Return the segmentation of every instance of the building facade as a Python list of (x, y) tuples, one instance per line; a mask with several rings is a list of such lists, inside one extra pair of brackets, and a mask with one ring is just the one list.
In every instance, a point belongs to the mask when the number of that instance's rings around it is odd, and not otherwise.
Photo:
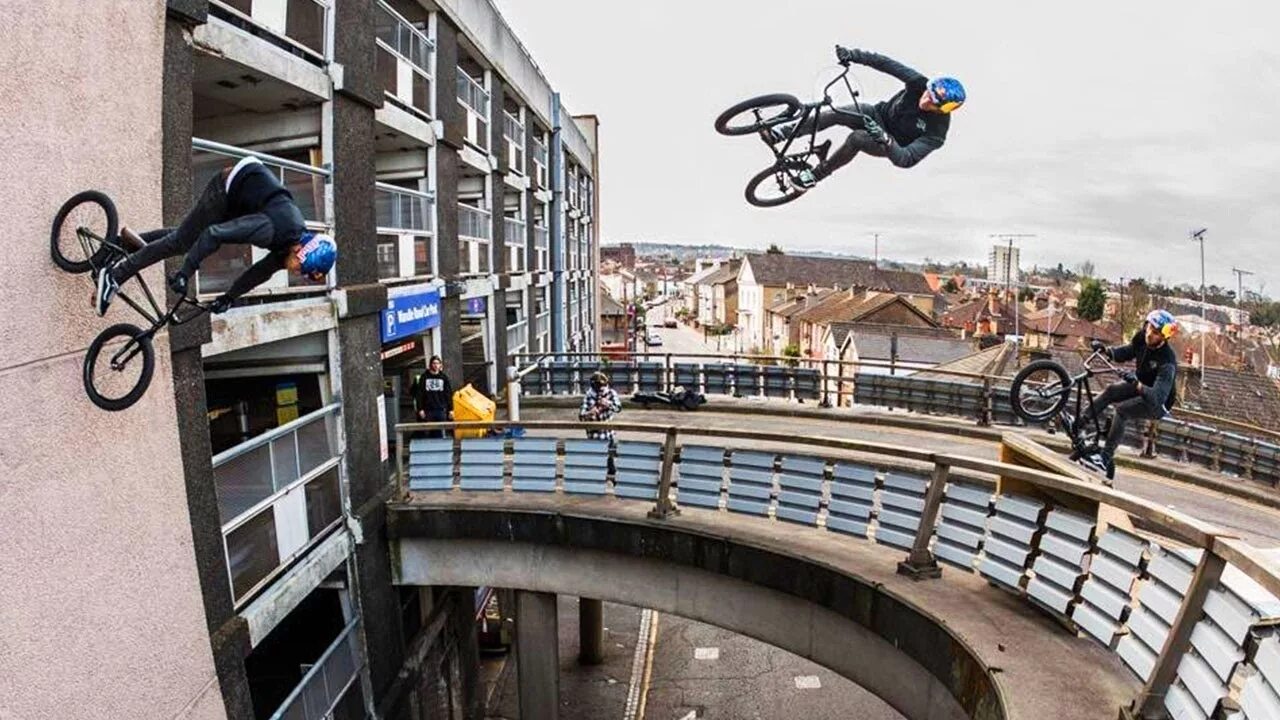
[(1018, 286), (1021, 282), (1020, 259), (1020, 250), (1017, 246), (997, 244), (993, 246), (988, 256), (987, 281), (997, 286)]
[[(92, 338), (110, 323), (138, 321), (119, 300), (101, 320), (90, 310), (91, 281), (56, 269), (39, 243), (25, 243), (4, 290), (6, 306), (33, 309), (43, 331), (9, 312), (1, 322), (7, 342), (0, 359), (7, 469), (19, 490), (7, 499), (33, 521), (3, 530), (12, 590), (3, 592), (7, 652), (0, 655), (0, 705), (22, 717), (293, 717), (304, 697), (315, 717), (453, 718), (475, 716), (479, 702), (475, 613), (490, 595), (482, 588), (400, 588), (391, 581), (385, 525), (398, 422), (412, 419), (411, 383), (437, 353), (454, 382), (498, 396), (517, 353), (598, 350), (598, 121), (573, 115), (489, 0), (154, 0), (132, 3), (58, 1), (5, 14), (6, 25), (38, 47), (64, 48), (52, 59), (10, 44), (3, 51), (9, 107), (2, 120), (11, 160), (5, 190), (18, 201), (3, 222), (11, 236), (41, 238), (62, 201), (90, 187), (113, 197), (124, 224), (139, 230), (175, 225), (213, 176), (246, 156), (256, 157), (289, 188), (309, 228), (332, 233), (339, 247), (338, 264), (322, 284), (280, 272), (219, 316), (205, 316), (157, 335), (155, 376), (141, 402), (115, 415), (92, 407), (81, 388), (79, 365)], [(250, 246), (226, 246), (202, 262), (193, 291), (211, 300), (264, 253)], [(56, 632), (69, 623), (88, 628), (72, 653)], [(53, 479), (78, 487), (75, 506), (52, 498)], [(156, 292), (182, 259), (142, 274)], [(112, 108), (72, 118), (67, 106)], [(95, 657), (92, 674), (71, 666)], [(142, 296), (134, 280), (122, 292)]]

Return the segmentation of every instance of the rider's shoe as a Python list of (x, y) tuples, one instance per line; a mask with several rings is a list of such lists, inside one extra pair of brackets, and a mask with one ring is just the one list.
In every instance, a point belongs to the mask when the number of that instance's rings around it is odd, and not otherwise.
[(787, 137), (787, 133), (781, 128), (777, 126), (767, 128), (763, 131), (767, 137), (767, 141), (772, 145), (778, 145), (784, 143)]
[(119, 286), (113, 275), (113, 270), (117, 264), (113, 264), (103, 269), (98, 273), (95, 298), (95, 308), (98, 316), (104, 316), (110, 304), (118, 290)]
[(1103, 451), (1100, 455), (1102, 462), (1105, 475), (1108, 480), (1113, 480), (1115, 475), (1115, 466), (1114, 459), (1110, 453)]
[(1075, 436), (1075, 419), (1070, 413), (1063, 411), (1059, 417), (1065, 432), (1068, 436), (1073, 437)]
[(814, 187), (817, 183), (817, 179), (813, 171), (808, 168), (804, 168), (795, 173), (792, 177), (792, 185), (800, 190), (805, 191)]

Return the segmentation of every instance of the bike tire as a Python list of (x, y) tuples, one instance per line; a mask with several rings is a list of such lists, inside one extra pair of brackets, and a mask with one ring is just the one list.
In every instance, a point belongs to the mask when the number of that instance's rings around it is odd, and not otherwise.
[[(108, 327), (95, 338), (89, 347), (83, 366), (83, 382), (86, 393), (92, 402), (101, 409), (109, 411), (121, 411), (131, 406), (139, 400), (146, 391), (152, 378), (155, 362), (155, 354), (151, 340), (140, 327), (127, 323), (120, 323)], [(142, 370), (134, 386), (121, 397), (108, 397), (100, 393), (94, 382), (96, 365), (102, 357), (102, 352), (107, 343), (120, 336), (126, 336), (138, 340), (141, 354)], [(140, 359), (135, 357), (130, 362), (136, 362)]]
[[(1049, 359), (1042, 359), (1031, 362), (1015, 375), (1010, 390), (1010, 403), (1015, 414), (1027, 422), (1038, 423), (1046, 422), (1059, 414), (1069, 401), (1072, 381), (1067, 371), (1061, 364)], [(1034, 413), (1023, 405), (1021, 392), (1024, 384), (1031, 375), (1047, 369), (1057, 376), (1063, 390), (1049, 409)]]
[(751, 178), (746, 187), (744, 193), (747, 202), (754, 206), (766, 208), (781, 206), (798, 198), (807, 191), (791, 186), (786, 193), (777, 198), (763, 198), (758, 195), (758, 191), (762, 183), (768, 180), (772, 180), (779, 170), (776, 165), (762, 171)]
[(99, 205), (105, 215), (107, 223), (105, 238), (112, 242), (118, 235), (118, 213), (112, 200), (104, 193), (94, 190), (79, 192), (65, 202), (58, 211), (53, 222), (50, 239), (51, 258), (58, 267), (67, 272), (77, 274), (87, 272), (96, 267), (102, 267), (113, 252), (111, 248), (101, 245), (85, 260), (76, 260), (68, 257), (63, 253), (59, 241), (63, 225), (74, 209), (85, 204)]
[[(801, 113), (802, 103), (794, 95), (778, 93), (758, 96), (733, 105), (718, 116), (714, 123), (716, 131), (727, 136), (738, 136), (754, 134), (768, 127), (795, 119)], [(737, 125), (731, 124), (735, 117), (745, 112), (772, 106), (781, 106), (786, 108), (785, 112), (773, 116), (763, 121), (758, 120), (749, 124)]]

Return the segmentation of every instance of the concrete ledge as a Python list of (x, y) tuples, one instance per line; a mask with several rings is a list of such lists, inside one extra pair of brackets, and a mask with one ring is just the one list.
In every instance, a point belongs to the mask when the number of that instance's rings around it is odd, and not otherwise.
[[(856, 414), (850, 411), (770, 403), (767, 407), (757, 403), (709, 397), (701, 412), (757, 415), (762, 413), (770, 416), (825, 420), (873, 426), (892, 427), (988, 441), (999, 443), (1003, 434), (1016, 426), (981, 427), (966, 419), (933, 419), (911, 415), (891, 415), (887, 413), (870, 413)], [(1280, 509), (1280, 494), (1261, 483), (1213, 473), (1208, 469), (1196, 470), (1187, 465), (1173, 461), (1135, 457), (1121, 454), (1116, 459), (1117, 466), (1204, 488), (1250, 501), (1271, 508)], [(571, 396), (525, 396), (520, 399), (523, 408), (570, 408), (576, 410), (580, 402)], [(1063, 454), (1070, 451), (1070, 444), (1060, 436), (1044, 434), (1035, 441)]]
[(305, 299), (236, 307), (214, 318), (212, 325), (212, 339), (203, 349), (203, 356), (207, 358), (245, 348), (332, 329), (336, 323), (333, 306), (328, 297), (315, 297)]
[(197, 52), (234, 62), (257, 73), (265, 73), (278, 80), (303, 91), (320, 100), (329, 100), (332, 94), (332, 82), (325, 70), (261, 39), (239, 29), (216, 17), (210, 17), (208, 22), (195, 28), (193, 38)]
[(1075, 637), (1027, 603), (990, 587), (979, 577), (952, 571), (940, 580), (917, 583), (895, 573), (904, 552), (810, 527), (688, 508), (680, 516), (659, 522), (645, 517), (651, 504), (615, 499), (458, 492), (414, 494), (409, 502), (391, 503), (388, 531), (393, 543), (393, 567), (401, 584), (481, 584), (589, 596), (662, 610), (743, 633), (821, 663), (880, 696), (908, 718), (1000, 718), (1064, 720), (1111, 717), (1136, 694), (1139, 685), (1114, 655), (1091, 641)]

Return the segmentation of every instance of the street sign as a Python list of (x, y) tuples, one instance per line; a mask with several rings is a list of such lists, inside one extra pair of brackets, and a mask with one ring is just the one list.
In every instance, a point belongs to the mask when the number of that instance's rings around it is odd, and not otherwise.
[(417, 292), (407, 293), (388, 297), (387, 308), (381, 312), (381, 339), (384, 344), (397, 339), (421, 333), (440, 325), (440, 295), (437, 289), (432, 288)]

